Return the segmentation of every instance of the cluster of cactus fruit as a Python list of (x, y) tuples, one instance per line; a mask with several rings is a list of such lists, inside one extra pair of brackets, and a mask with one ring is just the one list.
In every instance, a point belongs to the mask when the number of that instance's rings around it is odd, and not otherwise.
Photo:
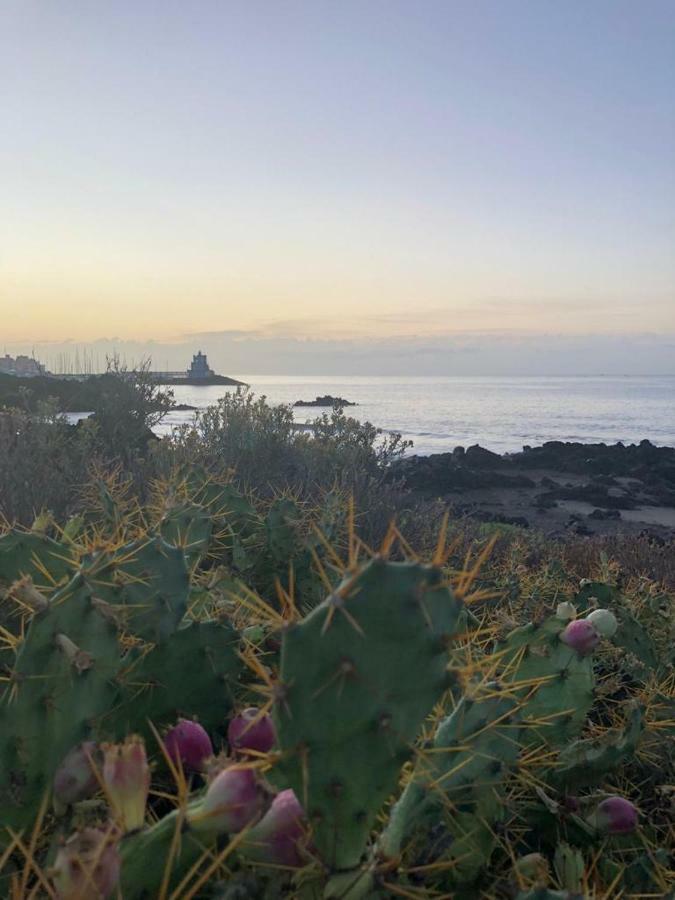
[[(639, 876), (659, 895), (667, 867), (648, 846), (635, 798), (605, 784), (608, 775), (634, 756), (648, 727), (639, 704), (627, 707), (624, 728), (592, 728), (596, 693), (595, 655), (609, 642), (635, 640), (646, 658), (649, 638), (611, 596), (605, 608), (593, 600), (606, 586), (587, 586), (540, 621), (524, 624), (500, 638), (467, 613), (472, 577), (452, 574), (442, 540), (432, 563), (406, 558), (393, 527), (379, 553), (365, 554), (351, 526), (345, 536), (346, 561), (320, 527), (300, 534), (298, 508), (286, 497), (261, 514), (230, 485), (214, 484), (200, 472), (181, 473), (151, 515), (123, 520), (108, 497), (109, 532), (82, 519), (51, 539), (41, 527), (31, 532), (7, 531), (0, 539), (0, 895), (15, 896), (30, 889), (66, 900), (213, 897), (385, 898), (394, 896), (551, 897), (623, 888), (624, 858), (645, 860)], [(244, 580), (253, 569), (271, 592), (264, 600)], [(672, 710), (658, 720), (660, 734), (672, 733)]]

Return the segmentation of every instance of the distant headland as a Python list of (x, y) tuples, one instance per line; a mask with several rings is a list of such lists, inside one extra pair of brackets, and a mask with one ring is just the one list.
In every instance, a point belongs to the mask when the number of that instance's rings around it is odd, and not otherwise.
[[(61, 412), (83, 412), (95, 408), (97, 400), (109, 379), (115, 377), (114, 373), (77, 372), (73, 371), (56, 374), (49, 372), (43, 364), (33, 358), (20, 356), (15, 359), (6, 355), (0, 358), (0, 406), (36, 410), (43, 401), (55, 400)], [(173, 385), (208, 386), (215, 385), (245, 387), (245, 383), (216, 373), (210, 368), (206, 355), (200, 352), (194, 355), (189, 369), (175, 372), (159, 371), (144, 369), (145, 375), (159, 385)], [(175, 409), (195, 407), (184, 405), (174, 405)]]
[[(208, 386), (212, 385), (247, 386), (245, 383), (224, 375), (217, 374), (208, 364), (207, 356), (201, 350), (193, 355), (191, 365), (187, 370), (171, 371), (150, 370), (148, 373), (156, 383), (164, 385), (179, 385)], [(47, 370), (46, 366), (34, 358), (20, 355), (15, 358), (7, 355), (0, 357), (0, 375), (7, 375), (19, 379), (47, 379), (63, 381), (78, 381), (83, 382), (100, 376), (85, 365), (85, 371), (65, 371), (58, 373), (53, 373)]]

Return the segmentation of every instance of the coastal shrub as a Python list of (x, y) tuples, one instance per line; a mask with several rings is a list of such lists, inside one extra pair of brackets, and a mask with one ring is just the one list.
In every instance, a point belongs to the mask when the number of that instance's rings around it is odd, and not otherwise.
[(77, 428), (68, 424), (51, 403), (42, 403), (34, 414), (16, 409), (0, 409), (0, 516), (6, 520), (30, 524), (41, 511), (47, 509), (60, 519), (69, 515), (77, 504), (78, 488), (87, 480), (89, 468), (96, 453), (97, 440), (93, 429), (87, 422)]
[(107, 372), (97, 378), (96, 389), (91, 392), (90, 405), (99, 451), (105, 459), (131, 465), (139, 455), (144, 456), (147, 452), (148, 444), (156, 441), (152, 430), (173, 406), (173, 392), (158, 384), (151, 374), (149, 359), (131, 369), (121, 363), (118, 357), (110, 357), (107, 361)]
[(373, 480), (381, 483), (388, 465), (403, 454), (410, 444), (395, 433), (386, 433), (367, 422), (363, 423), (346, 415), (337, 407), (306, 425), (295, 424), (292, 406), (288, 404), (271, 405), (265, 397), (240, 389), (221, 398), (217, 404), (197, 412), (193, 422), (180, 426), (154, 450), (159, 469), (166, 471), (173, 465), (196, 462), (213, 471), (233, 470), (237, 481), (264, 494), (288, 488), (309, 498), (328, 485), (352, 489), (358, 498)]

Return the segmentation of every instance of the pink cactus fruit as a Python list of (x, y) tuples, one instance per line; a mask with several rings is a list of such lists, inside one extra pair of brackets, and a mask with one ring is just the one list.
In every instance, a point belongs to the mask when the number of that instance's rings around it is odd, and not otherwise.
[(137, 736), (130, 736), (121, 744), (103, 744), (104, 759), (103, 768), (103, 779), (106, 793), (113, 809), (114, 815), (125, 834), (143, 827), (145, 817), (145, 809), (150, 787), (150, 772), (143, 740)]
[(599, 635), (592, 623), (584, 619), (577, 619), (569, 623), (560, 636), (560, 639), (582, 656), (589, 655), (599, 642)]
[(208, 734), (200, 724), (194, 721), (184, 719), (180, 719), (176, 725), (164, 736), (164, 742), (167, 752), (176, 763), (180, 760), (185, 769), (193, 771), (202, 771), (206, 760), (213, 755), (213, 747)]
[(304, 812), (292, 789), (288, 789), (279, 793), (274, 799), (268, 811), (262, 819), (248, 834), (242, 845), (242, 851), (250, 860), (286, 867), (300, 867), (307, 861), (302, 852), (307, 832)]
[(600, 802), (588, 820), (597, 830), (610, 835), (618, 835), (631, 833), (636, 829), (638, 822), (638, 810), (631, 801), (618, 795), (613, 795)]
[(262, 813), (266, 802), (266, 792), (259, 783), (255, 771), (250, 768), (232, 766), (220, 772), (209, 785), (201, 805), (189, 819), (189, 823), (195, 830), (214, 834), (223, 833), (236, 833), (257, 820)]
[(250, 707), (245, 709), (231, 720), (228, 727), (228, 740), (233, 751), (244, 753), (251, 751), (263, 754), (269, 752), (276, 742), (276, 733), (274, 725), (270, 716), (266, 714), (261, 714), (260, 710), (254, 707)]
[(77, 745), (68, 752), (54, 774), (53, 790), (55, 805), (60, 809), (91, 796), (97, 791), (99, 784), (92, 762), (95, 766), (98, 762), (97, 744), (91, 740)]
[(94, 828), (87, 828), (72, 835), (58, 850), (52, 872), (52, 880), (59, 900), (105, 900), (112, 895), (119, 881), (120, 869), (120, 858), (115, 839), (109, 834)]

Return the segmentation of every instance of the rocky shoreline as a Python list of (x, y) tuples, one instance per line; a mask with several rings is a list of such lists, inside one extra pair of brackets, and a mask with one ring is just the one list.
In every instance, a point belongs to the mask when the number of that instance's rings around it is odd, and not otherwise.
[(391, 476), (416, 493), (431, 498), (443, 498), (457, 515), (466, 515), (477, 519), (539, 529), (550, 535), (633, 534), (645, 533), (657, 539), (675, 538), (675, 447), (657, 447), (646, 440), (634, 445), (585, 444), (569, 442), (549, 442), (539, 447), (524, 447), (521, 453), (499, 455), (476, 445), (467, 448), (457, 447), (453, 452), (403, 458), (392, 467)]

